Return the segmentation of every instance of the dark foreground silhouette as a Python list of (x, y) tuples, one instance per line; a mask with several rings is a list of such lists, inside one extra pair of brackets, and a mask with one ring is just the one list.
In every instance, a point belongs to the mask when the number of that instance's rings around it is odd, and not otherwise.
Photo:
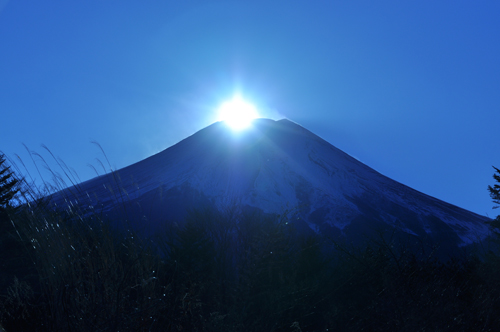
[(326, 238), (302, 236), (286, 215), (270, 216), (248, 213), (219, 213), (209, 210), (191, 212), (182, 225), (172, 225), (154, 238), (140, 237), (130, 231), (112, 229), (97, 215), (49, 211), (40, 203), (17, 211), (2, 222), (0, 322), (8, 331), (317, 331), (493, 331), (500, 325), (500, 257), (489, 250), (465, 253), (447, 261), (434, 259), (432, 248), (423, 248), (420, 253), (407, 248), (401, 241), (395, 242), (386, 234), (368, 239), (364, 245), (355, 247)]

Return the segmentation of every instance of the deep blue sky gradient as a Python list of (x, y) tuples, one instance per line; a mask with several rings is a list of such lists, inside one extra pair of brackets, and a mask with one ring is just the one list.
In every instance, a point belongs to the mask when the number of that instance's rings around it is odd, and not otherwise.
[(11, 157), (18, 153), (28, 165), (30, 161), (22, 143), (48, 157), (40, 147), (43, 143), (69, 165), (85, 180), (96, 175), (87, 164), (99, 165), (94, 158), (103, 158), (98, 148), (89, 142), (95, 140), (101, 144), (114, 168), (121, 168), (167, 148), (216, 120), (215, 108), (237, 90), (256, 104), (265, 117), (291, 119), (383, 174), (425, 193), (483, 215), (497, 216), (486, 189), (492, 183), (493, 165), (500, 167), (500, 1), (146, 1), (0, 1), (0, 149)]

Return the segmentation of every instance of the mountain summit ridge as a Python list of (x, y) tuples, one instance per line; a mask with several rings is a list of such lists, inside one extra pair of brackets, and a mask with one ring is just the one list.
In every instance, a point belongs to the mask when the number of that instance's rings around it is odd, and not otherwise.
[[(289, 120), (255, 119), (251, 128), (235, 134), (221, 122), (217, 122), (201, 130), (159, 153), (107, 175), (88, 180), (80, 185), (80, 194), (75, 197), (78, 202), (98, 207), (104, 211), (111, 212), (117, 209), (117, 192), (125, 196), (129, 206), (135, 206), (133, 215), (144, 221), (144, 227), (155, 229), (166, 222), (183, 219), (187, 209), (199, 206), (210, 205), (220, 210), (232, 205), (257, 209), (265, 213), (281, 214), (285, 208), (293, 210), (296, 217), (305, 227), (316, 233), (345, 237), (352, 239), (379, 229), (393, 230), (403, 234), (445, 242), (454, 246), (464, 246), (488, 237), (489, 229), (486, 223), (489, 219), (417, 191), (385, 176), (359, 161), (308, 130)], [(55, 194), (55, 201), (61, 202), (62, 195)]]

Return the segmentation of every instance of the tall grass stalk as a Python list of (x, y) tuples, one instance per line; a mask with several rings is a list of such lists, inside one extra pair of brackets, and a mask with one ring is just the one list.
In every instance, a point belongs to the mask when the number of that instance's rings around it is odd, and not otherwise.
[[(11, 221), (19, 240), (29, 259), (26, 263), (27, 269), (31, 265), (36, 270), (37, 280), (29, 287), (35, 290), (30, 298), (22, 298), (15, 292), (0, 302), (3, 310), (0, 319), (8, 319), (11, 326), (32, 331), (100, 331), (111, 330), (148, 331), (157, 323), (157, 313), (165, 307), (169, 284), (160, 284), (158, 280), (162, 270), (160, 258), (148, 241), (139, 237), (128, 229), (112, 229), (109, 224), (102, 216), (90, 209), (78, 207), (68, 208), (62, 211), (54, 209), (47, 194), (63, 188), (68, 202), (80, 192), (77, 180), (67, 166), (44, 147), (54, 159), (71, 185), (68, 191), (65, 180), (51, 168), (41, 155), (34, 153), (53, 177), (53, 184), (46, 184), (40, 188), (23, 180), (23, 189), (16, 198), (18, 210), (11, 217)], [(14, 300), (24, 301), (24, 310), (29, 312), (31, 324), (27, 323), (25, 314), (17, 316), (13, 307), (8, 305)], [(20, 289), (19, 285), (12, 289)], [(21, 161), (26, 170), (26, 165)]]

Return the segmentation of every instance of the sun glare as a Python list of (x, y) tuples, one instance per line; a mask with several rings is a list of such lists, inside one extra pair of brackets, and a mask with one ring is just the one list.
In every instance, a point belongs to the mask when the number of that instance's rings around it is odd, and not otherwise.
[(238, 131), (246, 128), (250, 125), (253, 120), (259, 116), (256, 108), (252, 104), (247, 102), (240, 97), (236, 96), (231, 100), (225, 102), (220, 106), (218, 111), (219, 115), (219, 119), (223, 121), (232, 129)]

